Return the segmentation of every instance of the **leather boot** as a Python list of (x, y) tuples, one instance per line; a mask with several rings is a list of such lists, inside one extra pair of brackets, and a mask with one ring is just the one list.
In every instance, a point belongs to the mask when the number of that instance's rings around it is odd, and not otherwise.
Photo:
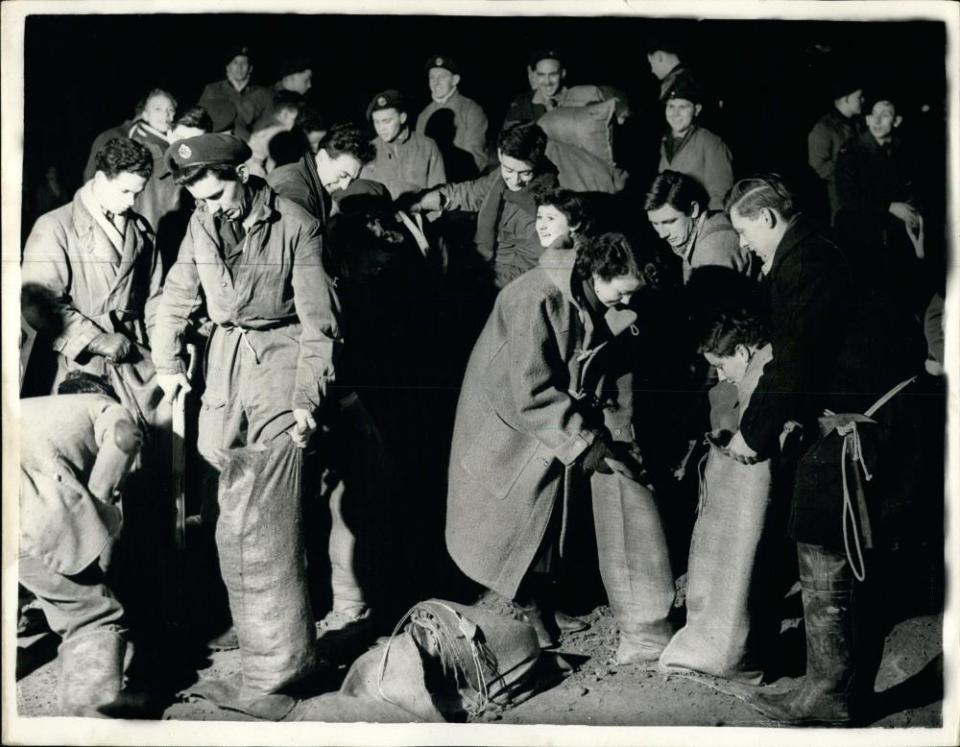
[(117, 631), (107, 629), (80, 633), (64, 640), (59, 649), (61, 668), (59, 683), (59, 697), (60, 715), (67, 716), (105, 717), (105, 713), (100, 708), (108, 707), (117, 700), (121, 692), (126, 641)]
[(825, 725), (846, 726), (852, 723), (852, 707), (858, 705), (855, 701), (858, 671), (854, 581), (846, 557), (820, 546), (798, 543), (798, 555), (803, 601), (806, 636), (807, 664), (806, 674), (800, 686), (788, 692), (767, 695), (761, 691), (752, 697), (751, 704), (765, 715), (784, 724), (797, 725)]
[(552, 648), (559, 643), (560, 631), (555, 620), (552, 590), (552, 580), (545, 573), (532, 573), (524, 581), (514, 602), (520, 611), (522, 619), (533, 627), (536, 632), (541, 648)]

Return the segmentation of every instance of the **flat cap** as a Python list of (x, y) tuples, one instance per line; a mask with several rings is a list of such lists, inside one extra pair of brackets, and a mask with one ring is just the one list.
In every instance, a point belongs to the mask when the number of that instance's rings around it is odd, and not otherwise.
[(230, 134), (224, 133), (211, 133), (176, 141), (168, 147), (164, 155), (164, 163), (167, 169), (173, 173), (191, 166), (225, 164), (240, 165), (250, 158), (251, 150), (242, 140)]
[(455, 75), (460, 73), (455, 61), (449, 56), (442, 54), (437, 54), (426, 61), (424, 68), (427, 71), (434, 68), (443, 68)]
[(370, 119), (373, 113), (379, 110), (393, 108), (401, 112), (405, 111), (405, 103), (403, 95), (397, 89), (389, 89), (379, 93), (373, 97), (366, 110), (366, 118)]
[(671, 99), (681, 99), (689, 101), (695, 104), (703, 102), (704, 94), (701, 88), (691, 76), (687, 75), (679, 75), (663, 97), (663, 101), (668, 101)]

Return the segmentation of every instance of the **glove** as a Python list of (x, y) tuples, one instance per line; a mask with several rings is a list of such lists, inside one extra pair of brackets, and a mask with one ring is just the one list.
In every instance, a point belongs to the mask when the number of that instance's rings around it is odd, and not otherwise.
[(91, 340), (85, 349), (91, 354), (104, 357), (115, 363), (125, 360), (130, 354), (132, 343), (126, 336), (118, 333), (101, 333)]
[(189, 392), (192, 388), (187, 378), (183, 373), (167, 374), (163, 374), (157, 373), (156, 377), (158, 386), (163, 390), (164, 394), (163, 401), (168, 402), (173, 402), (176, 398), (181, 386), (184, 390)]
[(584, 452), (581, 462), (582, 468), (587, 475), (593, 472), (598, 472), (602, 474), (612, 474), (613, 471), (610, 465), (605, 461), (606, 457), (613, 456), (606, 442), (598, 439)]

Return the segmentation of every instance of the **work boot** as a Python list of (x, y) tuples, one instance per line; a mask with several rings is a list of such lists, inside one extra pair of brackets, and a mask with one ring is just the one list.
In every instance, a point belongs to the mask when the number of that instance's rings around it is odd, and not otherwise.
[(553, 615), (548, 614), (543, 608), (538, 600), (534, 598), (525, 600), (523, 602), (517, 601), (515, 603), (520, 613), (520, 619), (532, 626), (537, 635), (538, 641), (541, 648), (546, 649), (552, 648), (558, 645), (560, 637), (560, 632)]
[(785, 693), (767, 694), (760, 692), (751, 698), (751, 705), (768, 717), (788, 725), (847, 726), (852, 722), (851, 706), (860, 704), (854, 702), (857, 674), (854, 596), (853, 578), (845, 556), (830, 552), (820, 546), (798, 543), (798, 552), (806, 633), (807, 667), (805, 676), (799, 687)]
[(69, 716), (105, 717), (104, 709), (116, 702), (121, 691), (126, 643), (121, 634), (109, 629), (100, 629), (89, 632), (83, 632), (65, 639), (59, 649), (61, 668), (59, 683), (59, 697), (60, 715)]

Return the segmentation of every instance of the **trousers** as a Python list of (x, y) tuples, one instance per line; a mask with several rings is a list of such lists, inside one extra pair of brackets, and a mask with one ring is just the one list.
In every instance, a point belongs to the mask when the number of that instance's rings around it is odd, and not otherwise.
[(65, 640), (79, 633), (86, 633), (97, 629), (110, 630), (121, 633), (125, 630), (121, 622), (124, 612), (122, 605), (113, 595), (106, 584), (104, 570), (98, 560), (79, 573), (68, 577), (54, 571), (41, 560), (22, 554), (19, 558), (19, 583), (35, 595), (46, 617), (50, 629)]

